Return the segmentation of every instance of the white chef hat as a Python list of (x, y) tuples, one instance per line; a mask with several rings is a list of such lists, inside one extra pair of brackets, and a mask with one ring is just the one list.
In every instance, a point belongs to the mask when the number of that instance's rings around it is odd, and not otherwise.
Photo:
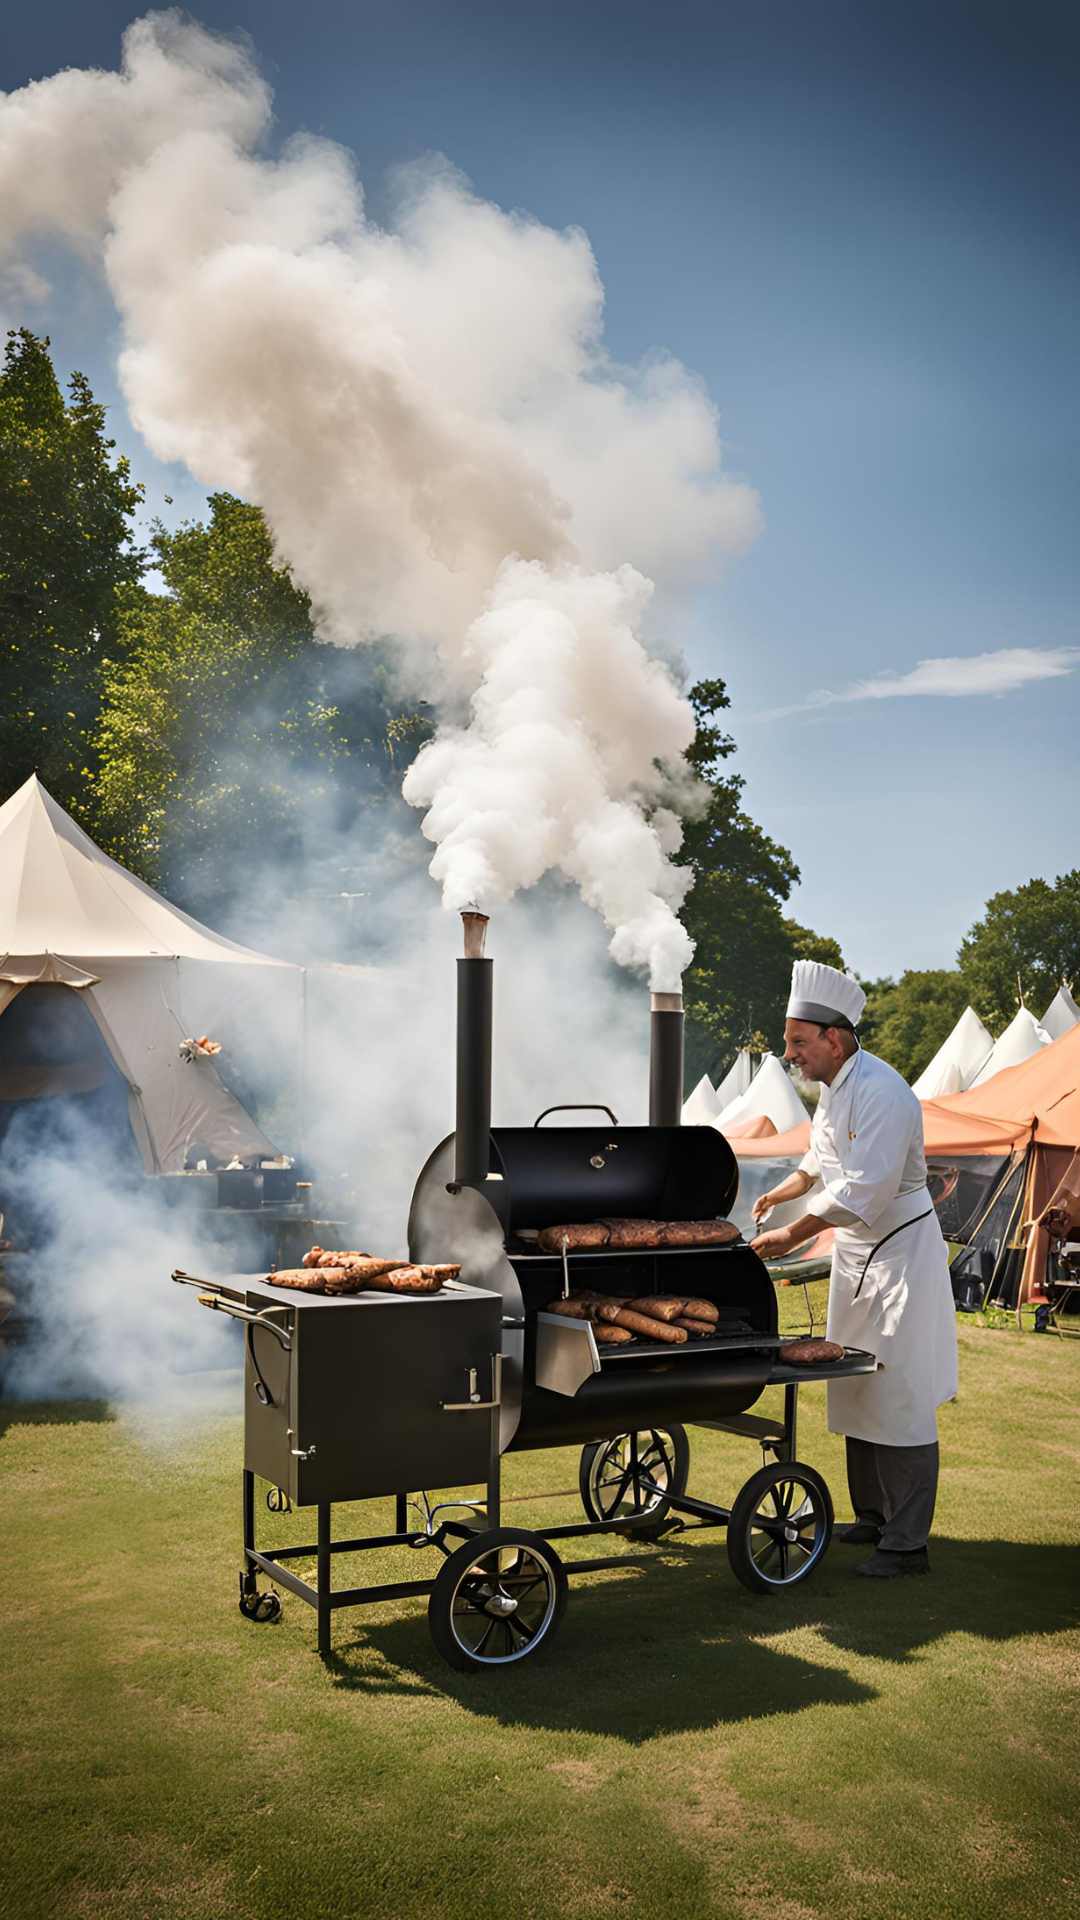
[(804, 1020), (824, 1025), (833, 1025), (840, 1021), (856, 1026), (866, 1004), (866, 994), (852, 976), (823, 963), (798, 959), (793, 965), (790, 994), (786, 1012), (788, 1018)]

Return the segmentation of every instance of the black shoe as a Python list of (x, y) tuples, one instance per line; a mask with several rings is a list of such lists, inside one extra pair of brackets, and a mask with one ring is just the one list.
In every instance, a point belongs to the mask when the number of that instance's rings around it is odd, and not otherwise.
[(882, 1529), (868, 1521), (858, 1521), (851, 1523), (842, 1523), (834, 1527), (832, 1538), (835, 1542), (848, 1545), (877, 1545), (881, 1538)]
[(926, 1548), (908, 1552), (899, 1552), (879, 1549), (855, 1567), (854, 1572), (858, 1575), (870, 1578), (887, 1579), (912, 1575), (924, 1575), (929, 1573), (929, 1562)]

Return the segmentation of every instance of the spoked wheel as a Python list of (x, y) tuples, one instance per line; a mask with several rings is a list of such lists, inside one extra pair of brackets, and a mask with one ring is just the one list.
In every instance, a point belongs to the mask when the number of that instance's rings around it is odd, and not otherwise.
[(506, 1666), (531, 1656), (554, 1635), (565, 1609), (568, 1590), (567, 1575), (555, 1550), (540, 1535), (521, 1529), (499, 1528), (480, 1533), (449, 1556), (437, 1576), (429, 1600), (429, 1626), (436, 1649), (456, 1669), (470, 1671)]
[(580, 1494), (586, 1515), (592, 1521), (626, 1518), (626, 1536), (654, 1541), (663, 1534), (672, 1496), (684, 1493), (689, 1469), (689, 1444), (684, 1427), (675, 1425), (663, 1430), (648, 1429), (589, 1444), (582, 1451), (579, 1473)]
[(747, 1482), (736, 1497), (728, 1524), (727, 1543), (731, 1567), (742, 1583), (752, 1590), (773, 1592), (791, 1587), (808, 1578), (827, 1550), (833, 1527), (832, 1501), (825, 1481), (813, 1469), (794, 1462), (780, 1462), (762, 1468)]

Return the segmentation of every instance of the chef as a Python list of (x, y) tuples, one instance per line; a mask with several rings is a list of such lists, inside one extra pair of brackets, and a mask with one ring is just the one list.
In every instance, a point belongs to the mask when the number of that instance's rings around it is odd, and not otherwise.
[(782, 1257), (829, 1226), (835, 1229), (828, 1307), (828, 1338), (875, 1354), (878, 1372), (829, 1383), (828, 1428), (845, 1435), (849, 1489), (857, 1521), (836, 1531), (837, 1538), (876, 1549), (855, 1568), (863, 1576), (887, 1578), (928, 1572), (927, 1546), (938, 1481), (937, 1407), (957, 1392), (956, 1321), (945, 1245), (927, 1188), (921, 1107), (910, 1087), (890, 1065), (861, 1049), (855, 1029), (866, 999), (854, 978), (819, 962), (796, 961), (785, 1023), (786, 1056), (804, 1077), (822, 1084), (808, 1151), (796, 1172), (757, 1199), (752, 1212), (759, 1225), (774, 1206), (809, 1195), (805, 1212), (791, 1224), (759, 1234), (751, 1244), (764, 1259)]

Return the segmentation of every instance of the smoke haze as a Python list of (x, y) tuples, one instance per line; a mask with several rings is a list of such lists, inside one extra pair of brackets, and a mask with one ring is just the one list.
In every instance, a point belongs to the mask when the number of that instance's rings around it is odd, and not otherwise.
[(205, 487), (230, 489), (264, 508), (281, 558), (313, 597), (321, 635), (343, 645), (393, 633), (404, 686), (436, 700), (445, 724), (409, 779), (447, 904), (496, 904), (551, 871), (573, 881), (609, 926), (614, 957), (673, 988), (692, 951), (676, 916), (686, 881), (669, 863), (691, 795), (680, 757), (693, 736), (693, 717), (668, 670), (647, 652), (652, 581), (665, 605), (720, 553), (739, 550), (758, 529), (757, 496), (721, 475), (716, 416), (699, 383), (672, 359), (629, 370), (612, 364), (602, 345), (602, 288), (587, 238), (488, 205), (440, 158), (401, 174), (393, 231), (370, 222), (350, 155), (335, 144), (301, 135), (270, 156), (271, 96), (248, 51), (171, 11), (147, 15), (127, 29), (120, 73), (66, 71), (0, 100), (0, 182), (11, 267), (25, 276), (20, 250), (38, 234), (60, 235), (103, 268), (124, 327), (119, 375), (134, 424), (160, 459), (182, 461)]

